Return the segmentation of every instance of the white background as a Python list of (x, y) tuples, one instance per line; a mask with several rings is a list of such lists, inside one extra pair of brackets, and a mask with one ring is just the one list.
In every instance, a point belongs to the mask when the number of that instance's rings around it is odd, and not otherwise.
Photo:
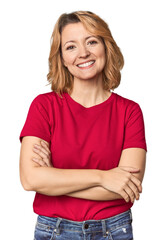
[(166, 76), (165, 72), (166, 40), (165, 28), (166, 17), (164, 4), (165, 0), (141, 0), (137, 1), (133, 0), (85, 1), (63, 0), (59, 1), (51, 0), (44, 1), (34, 0), (22, 1), (17, 0), (13, 1), (5, 0), (0, 3), (0, 89), (1, 119), (0, 117), (1, 149), (0, 193), (1, 191), (0, 204), (1, 235), (2, 239), (7, 239), (28, 240), (33, 239), (33, 233), (37, 215), (33, 213), (32, 204), (35, 193), (24, 191), (20, 183), (19, 176), (19, 158), (20, 148), (19, 135), (25, 121), (28, 110), (31, 102), (38, 94), (51, 91), (50, 86), (45, 86), (47, 83), (46, 77), (48, 70), (48, 58), (50, 47), (50, 39), (54, 25), (58, 17), (63, 13), (78, 10), (88, 10), (96, 13), (108, 23), (112, 32), (114, 38), (121, 49), (125, 59), (125, 64), (122, 74), (122, 79), (121, 84), (114, 92), (133, 100), (139, 103), (143, 111), (146, 130), (146, 136), (148, 149), (146, 173), (143, 184), (143, 192), (141, 196), (140, 201), (136, 202), (133, 208), (133, 224), (135, 240), (148, 240), (165, 239), (165, 220), (164, 215), (166, 214), (165, 201), (165, 184), (166, 180), (165, 175), (166, 166), (165, 161), (165, 152), (166, 144), (165, 140), (166, 128), (166, 116), (165, 111), (166, 107), (165, 86)]

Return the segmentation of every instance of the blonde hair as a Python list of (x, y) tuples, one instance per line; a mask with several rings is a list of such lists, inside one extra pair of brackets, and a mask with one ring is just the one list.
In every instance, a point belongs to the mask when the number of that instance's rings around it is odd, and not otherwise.
[(112, 89), (113, 90), (119, 86), (121, 78), (121, 74), (120, 71), (123, 67), (124, 63), (124, 59), (119, 47), (117, 45), (111, 33), (107, 23), (97, 15), (91, 12), (87, 11), (78, 11), (67, 14), (62, 14), (55, 25), (51, 38), (51, 45), (49, 59), (49, 72), (47, 75), (47, 79), (53, 91), (57, 92), (60, 97), (63, 92), (71, 93), (73, 86), (73, 76), (63, 64), (62, 60), (61, 45), (61, 34), (64, 27), (69, 24), (81, 22), (88, 31), (94, 35), (99, 37), (102, 39), (105, 46), (106, 56), (106, 62), (105, 66), (103, 70), (103, 89), (108, 90)]

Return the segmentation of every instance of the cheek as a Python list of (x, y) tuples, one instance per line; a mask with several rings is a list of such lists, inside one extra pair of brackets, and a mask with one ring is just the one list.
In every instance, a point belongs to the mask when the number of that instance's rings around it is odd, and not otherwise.
[(76, 54), (65, 54), (63, 57), (64, 63), (67, 65), (73, 64), (74, 63), (76, 58)]
[(101, 46), (97, 49), (96, 49), (94, 54), (99, 58), (101, 59), (99, 60), (105, 61), (106, 60), (106, 56), (105, 49), (102, 45), (102, 48)]
[(99, 52), (99, 56), (104, 59), (106, 59), (105, 49), (101, 49)]
[(104, 51), (103, 58), (103, 64), (105, 67), (106, 61), (106, 55)]

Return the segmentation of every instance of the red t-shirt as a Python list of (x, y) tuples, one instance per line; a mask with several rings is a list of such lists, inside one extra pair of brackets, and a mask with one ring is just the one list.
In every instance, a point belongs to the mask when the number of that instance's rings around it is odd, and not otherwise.
[[(52, 156), (53, 167), (67, 169), (93, 169), (108, 170), (117, 167), (120, 159), (121, 154), (123, 149), (135, 147), (147, 150), (145, 137), (144, 122), (142, 112), (139, 105), (135, 102), (125, 98), (113, 92), (109, 98), (103, 102), (94, 106), (87, 108), (77, 102), (67, 93), (63, 93), (63, 98), (61, 98), (54, 91), (38, 95), (32, 102), (24, 125), (20, 135), (20, 142), (23, 136), (35, 136), (40, 138), (49, 142)], [(132, 207), (132, 202), (127, 203), (122, 199), (110, 201), (98, 201), (82, 199), (66, 196), (47, 196), (42, 194), (36, 193), (33, 205), (34, 212), (40, 215), (51, 217), (59, 217), (76, 221), (81, 221), (93, 219), (96, 220), (107, 218), (126, 211)]]

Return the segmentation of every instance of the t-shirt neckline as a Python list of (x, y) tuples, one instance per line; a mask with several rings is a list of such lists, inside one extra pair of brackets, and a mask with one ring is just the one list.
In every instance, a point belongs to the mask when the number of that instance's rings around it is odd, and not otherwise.
[(100, 103), (90, 107), (86, 107), (79, 103), (74, 100), (69, 94), (70, 93), (65, 92), (67, 99), (73, 104), (78, 107), (82, 108), (84, 110), (88, 110), (86, 111), (90, 110), (100, 108), (104, 106), (110, 102), (111, 102), (114, 97), (115, 93), (113, 92), (111, 92), (111, 95), (104, 101)]

